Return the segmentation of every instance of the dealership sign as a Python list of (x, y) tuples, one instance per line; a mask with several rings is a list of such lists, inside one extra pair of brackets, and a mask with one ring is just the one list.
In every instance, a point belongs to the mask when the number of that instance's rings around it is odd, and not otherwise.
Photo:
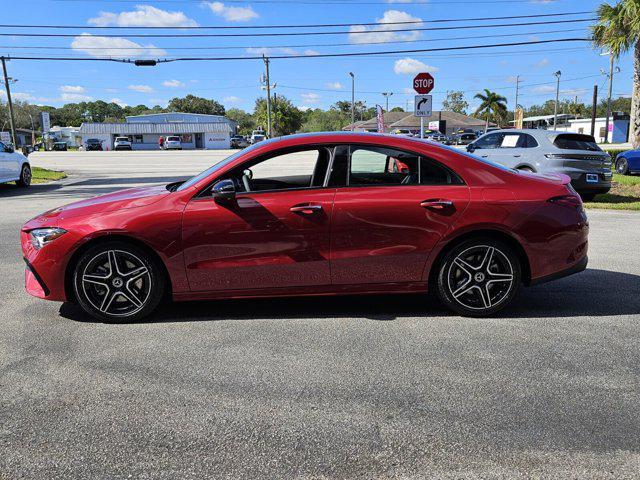
[(50, 115), (49, 112), (44, 112), (44, 111), (40, 113), (40, 117), (42, 129), (43, 133), (48, 133), (51, 127), (50, 119)]

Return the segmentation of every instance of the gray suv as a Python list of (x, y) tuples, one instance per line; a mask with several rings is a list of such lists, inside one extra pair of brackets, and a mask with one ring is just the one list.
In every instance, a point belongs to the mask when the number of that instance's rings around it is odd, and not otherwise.
[(600, 149), (592, 136), (588, 135), (556, 131), (529, 129), (531, 130), (504, 130), (487, 133), (467, 146), (467, 151), (477, 156), (514, 169), (543, 173), (564, 173), (570, 177), (572, 186), (586, 202), (599, 194), (606, 193), (610, 190), (612, 177), (611, 157)]

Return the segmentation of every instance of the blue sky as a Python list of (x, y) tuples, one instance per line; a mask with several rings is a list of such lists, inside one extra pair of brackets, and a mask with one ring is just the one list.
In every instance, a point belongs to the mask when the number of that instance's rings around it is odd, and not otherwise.
[[(307, 58), (272, 60), (271, 76), (278, 95), (285, 95), (299, 107), (326, 108), (339, 99), (350, 100), (350, 70), (356, 74), (356, 97), (371, 106), (385, 101), (380, 92), (393, 91), (389, 106), (405, 106), (412, 97), (410, 87), (415, 71), (430, 70), (436, 79), (433, 108), (438, 108), (446, 90), (463, 90), (473, 109), (473, 94), (486, 87), (506, 95), (512, 109), (515, 93), (514, 76), (521, 75), (520, 103), (526, 106), (555, 98), (555, 71), (562, 70), (561, 97), (590, 101), (593, 86), (596, 82), (604, 96), (606, 79), (599, 69), (608, 69), (608, 59), (585, 42), (497, 48), (477, 51), (403, 54), (390, 56), (317, 59)], [(318, 2), (304, 4), (256, 2), (140, 1), (23, 0), (12, 4), (9, 20), (17, 23), (92, 26), (249, 26), (253, 25), (381, 22), (381, 27), (353, 27), (356, 32), (367, 28), (388, 29), (408, 27), (385, 27), (383, 22), (541, 14), (596, 10), (598, 0), (524, 0), (459, 3), (443, 0), (416, 3), (410, 0), (357, 0), (335, 4)], [(127, 38), (134, 31), (74, 29), (55, 32), (77, 34), (75, 38), (0, 37), (0, 54), (94, 57), (108, 55), (131, 58), (137, 55), (165, 58), (175, 56), (250, 56), (263, 53), (303, 55), (313, 53), (397, 50), (588, 36), (588, 23), (572, 23), (464, 30), (329, 35), (325, 36), (213, 38)], [(257, 96), (264, 95), (258, 84), (265, 65), (259, 60), (212, 62), (179, 62), (144, 68), (108, 62), (63, 62), (14, 60), (8, 63), (9, 76), (19, 79), (12, 88), (15, 97), (39, 104), (60, 105), (70, 102), (99, 99), (126, 104), (165, 105), (170, 98), (190, 93), (219, 101), (229, 108), (236, 107), (251, 110)], [(630, 95), (633, 68), (630, 56), (621, 57), (613, 94)], [(361, 45), (362, 41), (405, 41), (380, 45)], [(191, 31), (146, 31), (137, 33), (199, 33)], [(185, 47), (206, 47), (210, 50), (170, 50)], [(34, 28), (30, 33), (49, 33), (53, 31)], [(110, 38), (100, 37), (101, 33), (123, 36)], [(348, 44), (340, 46), (317, 46), (329, 43)], [(506, 20), (498, 23), (543, 20)]]

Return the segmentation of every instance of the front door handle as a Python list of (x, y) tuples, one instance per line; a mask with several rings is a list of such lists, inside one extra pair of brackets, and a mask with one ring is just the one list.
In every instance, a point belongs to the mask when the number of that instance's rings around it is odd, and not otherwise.
[(295, 205), (290, 208), (290, 211), (294, 213), (312, 214), (320, 211), (324, 208), (318, 204), (306, 204), (304, 205)]
[(517, 158), (521, 157), (521, 155), (519, 154), (514, 154), (513, 156)]
[(452, 201), (446, 200), (436, 199), (438, 200), (426, 200), (420, 203), (420, 207), (427, 208), (437, 210), (441, 210), (452, 207), (454, 205)]
[(488, 155), (481, 155), (482, 158), (488, 158)]

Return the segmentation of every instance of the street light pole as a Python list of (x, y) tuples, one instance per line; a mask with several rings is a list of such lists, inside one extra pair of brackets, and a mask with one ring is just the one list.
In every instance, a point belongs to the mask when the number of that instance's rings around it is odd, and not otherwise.
[(354, 131), (355, 127), (355, 76), (353, 72), (349, 72), (352, 82), (352, 86), (351, 111), (351, 130)]
[(561, 71), (558, 71), (553, 74), (557, 77), (557, 79), (556, 98), (554, 108), (554, 129), (557, 129), (557, 115), (558, 111), (559, 95), (560, 79), (561, 75)]
[(10, 125), (12, 140), (14, 148), (17, 148), (14, 114), (12, 100), (9, 84), (9, 78), (7, 73), (6, 64), (6, 57), (2, 56), (0, 59), (2, 64), (4, 80), (5, 88), (7, 96), (7, 100), (9, 109), (9, 117)]
[(386, 109), (385, 111), (389, 112), (389, 97), (393, 95), (393, 92), (382, 92), (382, 94), (386, 99)]

